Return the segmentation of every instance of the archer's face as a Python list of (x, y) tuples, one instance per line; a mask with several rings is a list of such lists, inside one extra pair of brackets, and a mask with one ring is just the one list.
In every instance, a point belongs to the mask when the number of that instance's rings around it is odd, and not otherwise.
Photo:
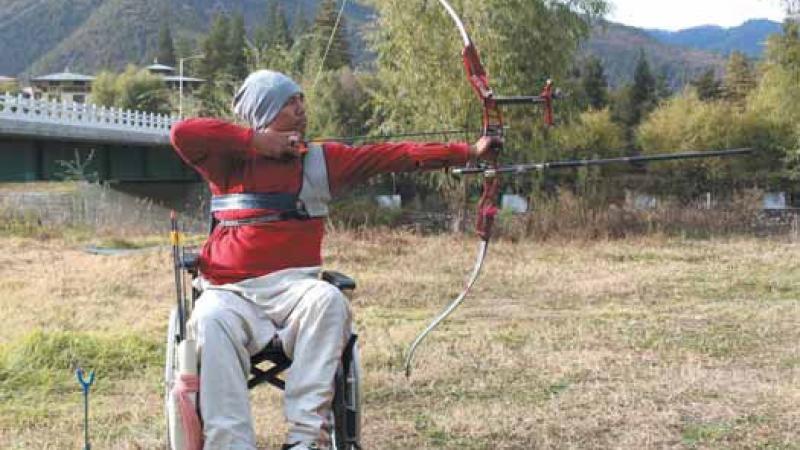
[(303, 94), (298, 94), (290, 98), (273, 121), (267, 128), (274, 131), (285, 132), (295, 131), (303, 135), (306, 131), (307, 121)]

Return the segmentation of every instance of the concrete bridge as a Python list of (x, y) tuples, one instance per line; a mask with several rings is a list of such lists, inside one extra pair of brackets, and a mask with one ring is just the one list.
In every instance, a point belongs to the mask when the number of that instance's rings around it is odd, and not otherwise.
[(0, 181), (63, 180), (65, 167), (79, 162), (86, 164), (86, 172), (95, 175), (100, 181), (197, 181), (195, 173), (183, 164), (170, 148), (169, 131), (176, 117), (83, 104), (54, 102), (7, 94), (0, 94)]

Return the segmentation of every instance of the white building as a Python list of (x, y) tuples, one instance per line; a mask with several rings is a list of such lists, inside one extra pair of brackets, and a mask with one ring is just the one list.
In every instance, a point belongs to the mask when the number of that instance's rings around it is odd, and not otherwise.
[(56, 100), (71, 103), (85, 103), (91, 92), (91, 87), (95, 77), (87, 75), (72, 73), (67, 68), (64, 72), (51, 74), (39, 77), (32, 78), (31, 81), (33, 96), (38, 99), (43, 98), (52, 101)]

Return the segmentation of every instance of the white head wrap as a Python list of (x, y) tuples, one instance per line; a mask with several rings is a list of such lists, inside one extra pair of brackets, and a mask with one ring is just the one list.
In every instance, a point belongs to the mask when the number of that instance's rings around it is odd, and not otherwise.
[(302, 93), (301, 88), (289, 77), (281, 73), (268, 70), (260, 70), (250, 74), (240, 88), (235, 97), (233, 104), (234, 111), (239, 118), (247, 122), (254, 129), (261, 129), (272, 122), (291, 97)]

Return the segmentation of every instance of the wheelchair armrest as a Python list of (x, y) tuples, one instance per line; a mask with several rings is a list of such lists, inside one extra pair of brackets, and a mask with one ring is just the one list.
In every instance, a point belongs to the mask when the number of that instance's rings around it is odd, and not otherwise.
[(335, 271), (323, 271), (321, 279), (333, 285), (342, 291), (355, 290), (356, 286), (355, 280), (339, 272)]

